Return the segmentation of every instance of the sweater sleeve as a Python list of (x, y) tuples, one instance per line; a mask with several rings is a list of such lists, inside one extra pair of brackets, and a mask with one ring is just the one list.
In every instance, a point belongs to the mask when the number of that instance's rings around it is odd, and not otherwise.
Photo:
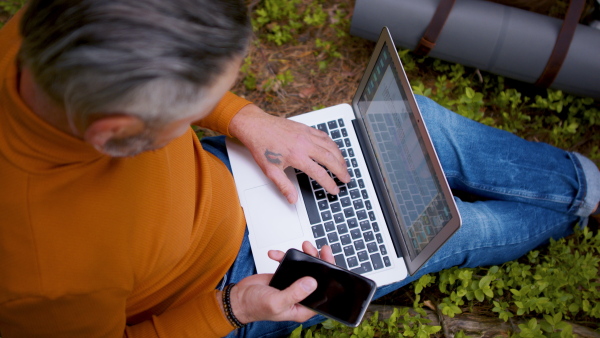
[(228, 334), (233, 328), (221, 312), (216, 296), (216, 290), (215, 290), (171, 309), (158, 316), (153, 316), (152, 319), (126, 328), (124, 337), (136, 338), (157, 337), (165, 338), (169, 337), (222, 337)]
[(71, 337), (113, 337), (148, 338), (159, 337), (163, 338), (194, 337), (222, 337), (228, 334), (233, 328), (221, 312), (216, 297), (216, 290), (209, 292), (138, 324), (127, 326), (125, 315), (125, 297), (115, 295), (115, 290), (104, 290), (93, 293), (77, 294), (51, 299), (44, 297), (28, 297), (0, 304), (0, 326), (2, 330), (2, 337), (46, 337), (50, 336)]
[(206, 117), (201, 120), (193, 123), (201, 127), (216, 131), (227, 136), (232, 136), (229, 132), (229, 124), (230, 122), (237, 112), (245, 106), (252, 103), (230, 92), (227, 92), (211, 113)]

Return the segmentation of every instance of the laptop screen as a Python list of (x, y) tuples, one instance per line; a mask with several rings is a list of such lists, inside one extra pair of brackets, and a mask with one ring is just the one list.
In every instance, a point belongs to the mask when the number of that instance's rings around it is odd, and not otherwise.
[(392, 207), (404, 236), (410, 259), (414, 259), (429, 243), (451, 218), (450, 210), (443, 193), (415, 121), (415, 117), (408, 102), (388, 47), (383, 46), (357, 105), (376, 159), (381, 170), (385, 188), (390, 196)]

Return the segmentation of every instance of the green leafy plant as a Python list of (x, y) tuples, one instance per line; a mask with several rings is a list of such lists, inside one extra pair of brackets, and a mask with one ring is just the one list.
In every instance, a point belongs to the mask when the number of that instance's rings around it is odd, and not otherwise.
[(252, 68), (252, 60), (250, 57), (246, 57), (240, 69), (240, 73), (241, 73), (243, 77), (242, 81), (247, 90), (255, 90), (257, 86), (256, 83), (257, 81), (256, 76), (252, 71), (251, 66)]
[[(411, 311), (406, 308), (396, 309), (388, 320), (379, 320), (377, 314), (366, 320), (355, 330), (329, 320), (322, 325), (304, 330), (305, 337), (394, 337), (400, 334), (413, 337), (430, 337), (440, 330), (440, 326), (429, 326), (423, 308), (424, 304), (420, 298), (435, 293), (435, 289), (445, 296), (437, 305), (444, 316), (453, 317), (477, 305), (486, 305), (504, 321), (519, 319), (524, 323), (518, 324), (519, 332), (513, 332), (512, 337), (574, 337), (572, 326), (566, 320), (600, 320), (600, 233), (576, 227), (574, 235), (566, 239), (552, 240), (545, 249), (532, 251), (524, 258), (497, 266), (474, 268), (451, 268), (435, 274), (424, 275), (412, 284), (415, 300)], [(464, 332), (458, 335), (464, 337)]]
[(263, 0), (260, 7), (256, 9), (252, 20), (252, 24), (255, 31), (261, 32), (262, 36), (266, 37), (267, 41), (272, 42), (279, 46), (295, 40), (295, 37), (304, 25), (318, 27), (323, 27), (326, 23), (328, 18), (327, 14), (323, 11), (322, 5), (317, 1), (309, 2), (307, 6), (302, 6), (304, 2), (301, 0)]
[(336, 58), (340, 58), (341, 56), (340, 52), (337, 49), (337, 45), (330, 41), (326, 41), (316, 38), (315, 41), (315, 45), (319, 50), (319, 52), (315, 52), (318, 56), (322, 55), (323, 56), (318, 63), (320, 70), (325, 70), (327, 67), (331, 59)]
[(284, 72), (277, 74), (274, 78), (270, 78), (265, 81), (261, 86), (263, 91), (267, 92), (272, 91), (276, 91), (286, 86), (294, 81), (294, 77), (291, 71), (289, 69)]

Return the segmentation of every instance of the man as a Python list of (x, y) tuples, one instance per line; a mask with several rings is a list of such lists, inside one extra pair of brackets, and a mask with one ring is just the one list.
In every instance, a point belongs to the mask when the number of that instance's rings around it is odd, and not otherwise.
[[(297, 200), (297, 192), (282, 172), (289, 165), (305, 171), (334, 195), (339, 190), (318, 161), (345, 182), (349, 181), (344, 161), (335, 144), (320, 131), (270, 115), (228, 91), (236, 77), (251, 32), (243, 0), (69, 0), (33, 1), (0, 31), (0, 256), (0, 330), (2, 337), (155, 337), (280, 336), (315, 314), (297, 304), (317, 287), (313, 278), (303, 278), (282, 292), (268, 287), (269, 275), (255, 275), (244, 222), (221, 139), (198, 140), (189, 126), (192, 122), (237, 138), (247, 146), (263, 170), (292, 204)], [(600, 200), (600, 175), (589, 159), (542, 144), (531, 143), (456, 115), (423, 98), (418, 99), (451, 187), (477, 193), (490, 200), (474, 203), (457, 202), (465, 225), (423, 268), (420, 274), (455, 265), (472, 266), (512, 260), (552, 237), (567, 236), (575, 222), (585, 220)], [(306, 242), (302, 249), (332, 262), (331, 252), (326, 246), (319, 252)], [(419, 276), (378, 289), (378, 296), (394, 290)], [(270, 252), (272, 259), (281, 260), (282, 252)], [(323, 320), (314, 316), (307, 324)]]

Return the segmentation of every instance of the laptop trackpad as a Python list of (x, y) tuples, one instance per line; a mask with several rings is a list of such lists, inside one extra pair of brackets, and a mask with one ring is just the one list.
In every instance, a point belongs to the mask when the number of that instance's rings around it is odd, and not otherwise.
[(247, 190), (245, 192), (246, 203), (245, 214), (252, 226), (249, 227), (251, 236), (254, 237), (259, 248), (301, 237), (303, 234), (295, 204), (289, 204), (274, 184), (268, 184)]

